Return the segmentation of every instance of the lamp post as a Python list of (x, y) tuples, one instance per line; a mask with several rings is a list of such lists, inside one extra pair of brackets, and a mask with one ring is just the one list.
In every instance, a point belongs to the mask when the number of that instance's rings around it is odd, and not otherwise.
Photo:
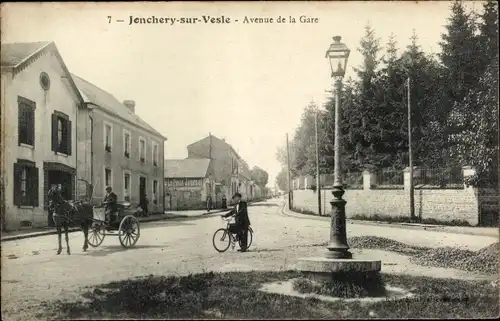
[(342, 38), (339, 36), (332, 37), (334, 41), (326, 52), (326, 56), (329, 60), (331, 68), (331, 76), (334, 80), (335, 104), (335, 121), (334, 158), (334, 184), (332, 192), (334, 198), (331, 202), (332, 208), (331, 220), (330, 237), (329, 243), (327, 247), (328, 250), (325, 256), (329, 259), (350, 259), (352, 256), (347, 243), (346, 226), (346, 218), (345, 209), (346, 201), (342, 198), (345, 192), (343, 188), (342, 178), (341, 157), (342, 152), (341, 145), (341, 111), (340, 98), (342, 87), (342, 81), (345, 74), (347, 62), (350, 52), (346, 45), (340, 42)]

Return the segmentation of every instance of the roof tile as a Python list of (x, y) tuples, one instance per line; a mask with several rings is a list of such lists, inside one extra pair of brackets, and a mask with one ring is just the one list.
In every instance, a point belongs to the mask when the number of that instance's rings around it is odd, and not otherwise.
[(165, 137), (157, 131), (114, 97), (114, 96), (91, 83), (73, 74), (71, 74), (84, 99), (88, 102), (96, 105), (104, 110), (117, 116), (161, 137)]
[(165, 178), (202, 178), (206, 176), (210, 162), (210, 159), (192, 159), (188, 158), (186, 159), (175, 160), (169, 159), (165, 160), (164, 167)]
[(45, 41), (41, 42), (14, 43), (7, 43), (1, 45), (1, 66), (12, 67), (16, 66), (42, 48), (50, 44), (50, 42)]

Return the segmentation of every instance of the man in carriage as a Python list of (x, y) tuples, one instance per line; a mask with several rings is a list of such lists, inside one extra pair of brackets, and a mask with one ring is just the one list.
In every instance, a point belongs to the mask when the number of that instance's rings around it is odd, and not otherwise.
[(112, 190), (111, 186), (107, 186), (106, 189), (106, 194), (104, 198), (103, 203), (105, 207), (105, 215), (107, 224), (109, 224), (114, 220), (114, 216), (116, 216), (117, 210), (117, 196)]

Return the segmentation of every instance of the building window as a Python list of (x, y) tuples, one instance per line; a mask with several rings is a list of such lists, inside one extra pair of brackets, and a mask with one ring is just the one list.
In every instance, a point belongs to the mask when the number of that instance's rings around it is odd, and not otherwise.
[(143, 140), (141, 137), (139, 143), (140, 147), (140, 151), (139, 155), (140, 157), (140, 161), (141, 163), (145, 163), (146, 146), (144, 138)]
[(155, 204), (156, 206), (157, 202), (158, 186), (158, 182), (157, 180), (153, 180), (153, 204)]
[(154, 143), (153, 144), (153, 166), (158, 166), (158, 144)]
[(52, 150), (59, 153), (70, 155), (72, 150), (71, 143), (71, 122), (66, 114), (56, 111), (52, 116)]
[(34, 162), (22, 160), (18, 160), (14, 165), (14, 202), (13, 202), (15, 206), (29, 206), (38, 207), (38, 168), (36, 167)]
[(130, 174), (129, 172), (125, 172), (124, 175), (124, 200), (128, 202), (130, 202), (130, 184), (131, 180), (130, 178)]
[(109, 168), (105, 168), (105, 177), (104, 184), (105, 182), (105, 187), (109, 186), (112, 187), (112, 170)]
[(36, 104), (29, 100), (22, 97), (18, 97), (18, 145), (24, 144), (34, 147), (35, 141), (35, 110)]
[(130, 154), (131, 144), (130, 133), (128, 132), (124, 132), (124, 155), (126, 158), (130, 158)]
[(105, 145), (105, 149), (107, 152), (111, 152), (112, 144), (112, 126), (109, 124), (105, 124), (104, 129), (105, 141), (104, 139)]

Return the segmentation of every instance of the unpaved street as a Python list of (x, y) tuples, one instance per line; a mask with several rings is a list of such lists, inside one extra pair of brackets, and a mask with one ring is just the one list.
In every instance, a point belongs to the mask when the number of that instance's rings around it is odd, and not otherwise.
[[(152, 274), (184, 274), (201, 272), (210, 270), (217, 271), (259, 269), (290, 269), (299, 257), (311, 255), (325, 249), (309, 247), (327, 241), (329, 224), (324, 221), (293, 218), (282, 214), (280, 202), (273, 201), (265, 203), (258, 203), (249, 208), (252, 227), (256, 233), (250, 251), (242, 253), (230, 250), (222, 254), (215, 251), (212, 245), (212, 236), (215, 230), (226, 224), (218, 217), (195, 218), (164, 221), (141, 225), (141, 238), (134, 249), (122, 250), (117, 237), (107, 237), (99, 248), (90, 248), (87, 253), (82, 252), (83, 234), (78, 232), (70, 234), (72, 255), (56, 255), (57, 236), (53, 235), (6, 242), (2, 246), (2, 315), (5, 320), (32, 318), (32, 312), (19, 310), (37, 306), (41, 301), (61, 298), (77, 298), (82, 292), (82, 288), (121, 279)], [(389, 238), (405, 243), (431, 247), (452, 246), (476, 250), (498, 241), (495, 237), (468, 235), (367, 225), (349, 224), (348, 236), (374, 235)], [(393, 262), (383, 267), (384, 271), (408, 268), (402, 257), (389, 252), (360, 250), (353, 249), (354, 255), (378, 255), (384, 263)], [(444, 269), (415, 268), (415, 273), (428, 274), (442, 274)]]

